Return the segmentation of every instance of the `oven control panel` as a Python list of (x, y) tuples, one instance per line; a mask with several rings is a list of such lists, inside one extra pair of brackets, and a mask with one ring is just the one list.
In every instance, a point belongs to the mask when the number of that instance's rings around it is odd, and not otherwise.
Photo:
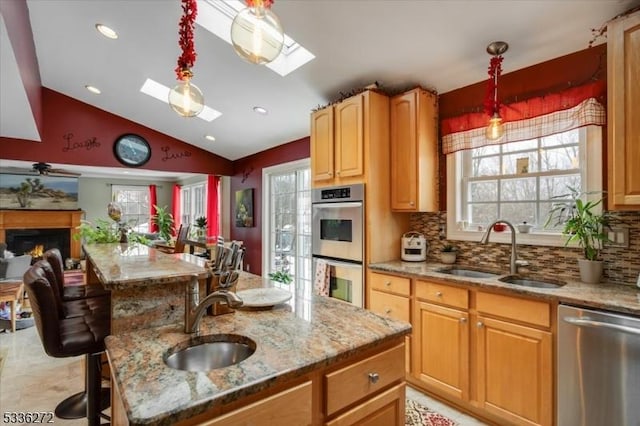
[(356, 184), (354, 185), (349, 185), (324, 188), (312, 189), (312, 203), (329, 202), (341, 202), (364, 201), (364, 184)]

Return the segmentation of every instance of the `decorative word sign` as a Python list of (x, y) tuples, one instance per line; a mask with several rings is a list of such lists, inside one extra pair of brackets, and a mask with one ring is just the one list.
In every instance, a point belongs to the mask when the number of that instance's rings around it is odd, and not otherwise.
[(83, 148), (87, 150), (91, 150), (91, 149), (100, 147), (101, 144), (98, 142), (96, 137), (89, 138), (84, 141), (80, 142), (72, 142), (73, 137), (74, 137), (73, 133), (68, 133), (63, 136), (67, 143), (62, 149), (63, 152), (68, 152), (74, 150)]
[(191, 152), (186, 150), (182, 152), (172, 153), (168, 152), (170, 151), (170, 147), (168, 146), (160, 147), (164, 154), (161, 161), (176, 160), (186, 157), (190, 157), (191, 156)]

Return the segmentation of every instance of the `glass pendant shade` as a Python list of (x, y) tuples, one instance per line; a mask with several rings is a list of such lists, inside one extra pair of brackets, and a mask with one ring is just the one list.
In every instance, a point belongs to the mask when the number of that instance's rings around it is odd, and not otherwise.
[(268, 8), (261, 5), (254, 7), (249, 7), (244, 9), (238, 13), (233, 21), (231, 28), (231, 40), (234, 48), (238, 55), (250, 62), (256, 64), (266, 64), (276, 59), (281, 52), (284, 44), (284, 31), (277, 16)]
[(186, 79), (179, 82), (174, 88), (170, 90), (168, 99), (170, 107), (178, 114), (185, 117), (193, 117), (198, 115), (204, 108), (204, 98), (202, 93), (198, 87), (191, 83), (189, 79)]
[(501, 116), (497, 112), (489, 119), (489, 124), (486, 129), (485, 135), (487, 139), (494, 141), (500, 140), (504, 135), (505, 131)]

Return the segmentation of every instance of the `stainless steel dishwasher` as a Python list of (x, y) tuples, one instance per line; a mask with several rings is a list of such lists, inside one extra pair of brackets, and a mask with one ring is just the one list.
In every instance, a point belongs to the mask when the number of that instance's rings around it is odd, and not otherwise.
[(559, 305), (558, 310), (557, 381), (557, 426), (602, 426), (606, 425), (625, 426), (640, 426), (640, 318), (590, 309)]

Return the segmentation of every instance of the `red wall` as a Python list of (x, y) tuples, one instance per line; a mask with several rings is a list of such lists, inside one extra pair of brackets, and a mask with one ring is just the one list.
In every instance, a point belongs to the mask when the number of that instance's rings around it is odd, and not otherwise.
[(41, 92), (41, 81), (28, 9), (26, 0), (3, 1), (0, 1), (0, 9), (15, 56), (25, 90), (38, 131), (42, 137), (43, 129), (43, 118)]
[[(561, 57), (502, 75), (499, 82), (498, 92), (500, 100), (505, 104), (528, 99), (563, 90), (574, 86), (578, 86), (593, 80), (606, 80), (606, 43)], [(486, 80), (439, 95), (439, 118), (443, 119), (457, 116), (472, 112), (483, 111), (483, 104), (486, 88)], [(446, 210), (446, 156), (440, 155), (440, 210)], [(508, 64), (508, 52), (504, 59), (504, 64)], [(603, 166), (606, 167), (606, 158), (603, 158)], [(601, 100), (606, 106), (606, 98)], [(606, 130), (602, 136), (606, 140)]]
[[(113, 153), (113, 144), (117, 137), (126, 133), (135, 133), (145, 138), (151, 146), (152, 152), (151, 159), (141, 168), (155, 170), (225, 175), (232, 175), (233, 163), (229, 160), (110, 113), (96, 108), (46, 88), (42, 88), (43, 110), (45, 119), (41, 142), (0, 137), (0, 158), (14, 160), (35, 161), (129, 169), (117, 161)], [(166, 158), (174, 154), (177, 158)]]
[[(309, 136), (301, 139), (243, 158), (234, 162), (234, 173), (231, 179), (231, 239), (242, 241), (247, 248), (244, 261), (245, 267), (250, 264), (250, 271), (255, 274), (262, 275), (262, 230), (263, 226), (262, 219), (262, 168), (310, 157), (310, 141)], [(235, 191), (249, 188), (254, 188), (254, 226), (249, 228), (240, 228), (235, 226), (234, 214), (235, 204)]]

